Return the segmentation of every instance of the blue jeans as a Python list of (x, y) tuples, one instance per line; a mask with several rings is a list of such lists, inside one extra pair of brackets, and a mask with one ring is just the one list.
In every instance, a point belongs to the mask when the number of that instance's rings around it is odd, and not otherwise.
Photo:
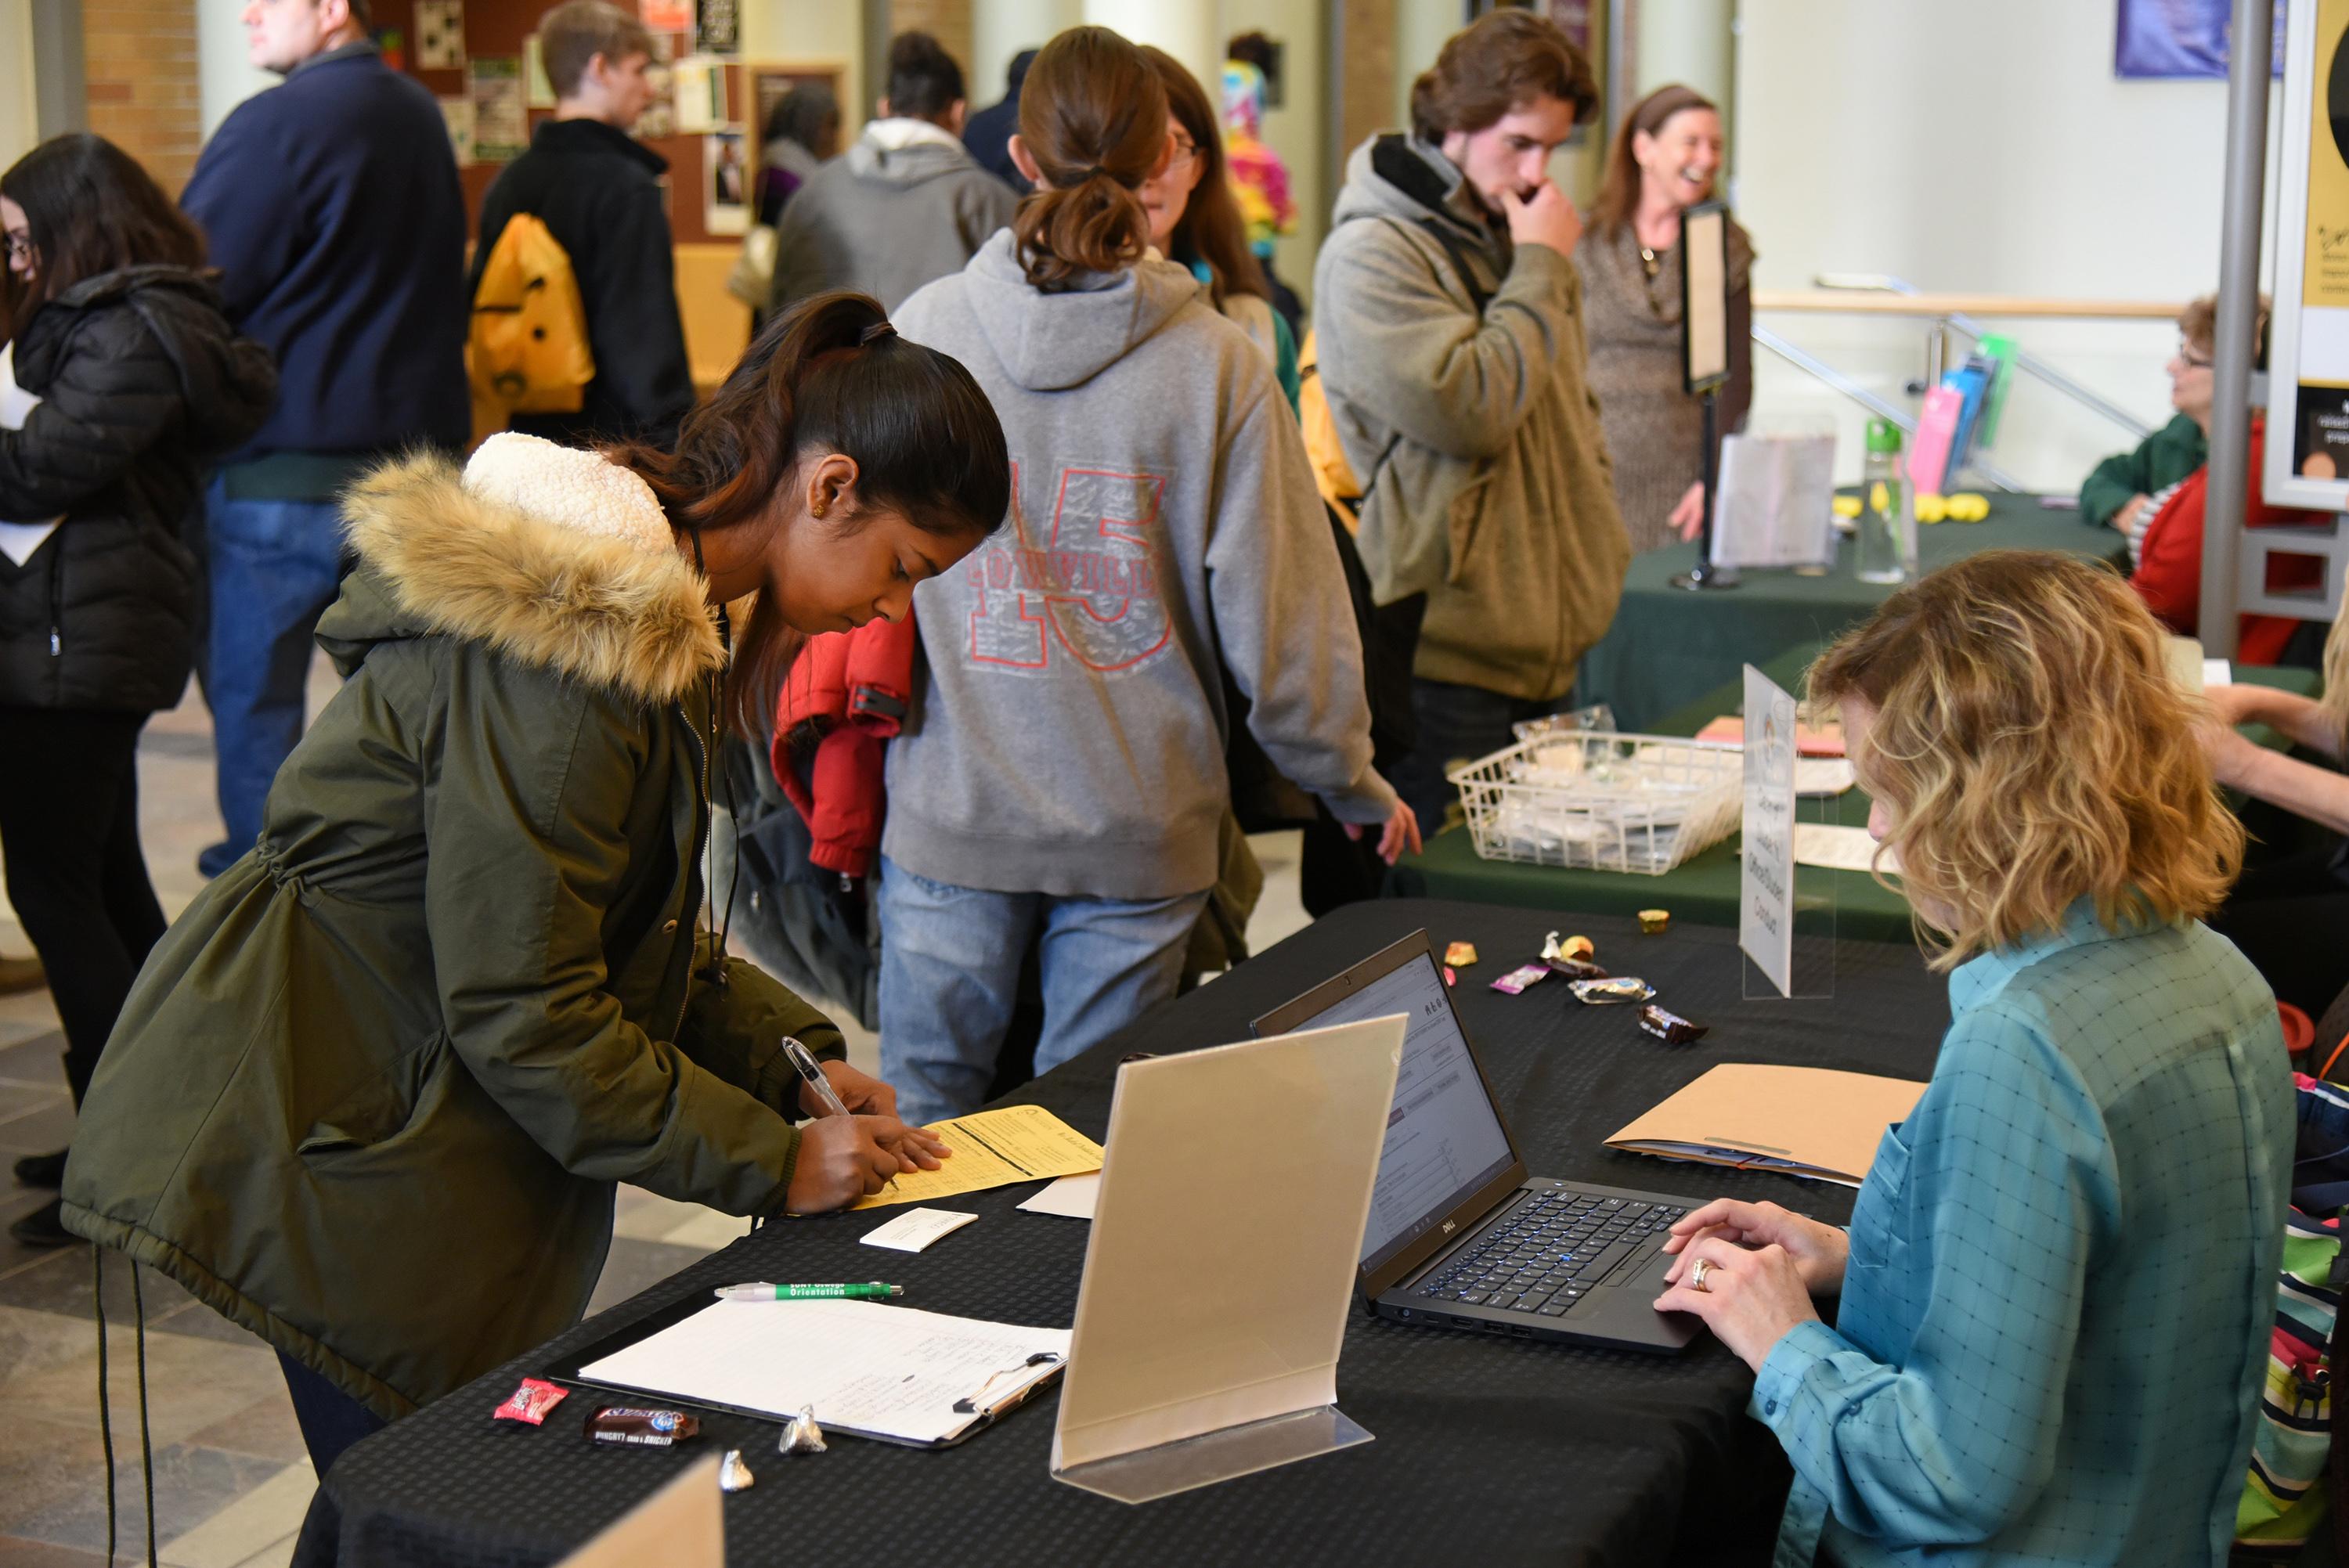
[(264, 804), (274, 777), (302, 735), (305, 716), (305, 686), (317, 621), (340, 591), (341, 530), (338, 509), (333, 501), (227, 498), (223, 481), (215, 476), (206, 493), (206, 521), (210, 583), (210, 624), (198, 664), (202, 687), (213, 717), (219, 806), (227, 831), (226, 844), (206, 851), (202, 862), (207, 874), (216, 874), (252, 847), (260, 830)]
[(1417, 727), (1417, 747), (1389, 775), (1394, 789), (1417, 815), (1423, 834), (1431, 837), (1444, 827), (1447, 808), (1459, 799), (1458, 790), (1445, 777), (1448, 769), (1516, 744), (1513, 725), (1563, 711), (1572, 705), (1569, 696), (1544, 700), (1516, 698), (1473, 686), (1438, 682), (1414, 676), (1412, 681), (1412, 701)]
[(1176, 992), (1190, 935), (1209, 895), (1205, 892), (1158, 900), (1129, 901), (977, 890), (931, 882), (883, 858), (878, 907), (882, 938), (879, 1004), (883, 1077), (896, 1089), (900, 1118), (916, 1126), (969, 1111), (983, 1103), (1016, 1002), (1022, 962), (1032, 943), (1039, 950), (1046, 1020), (1035, 1059), (1039, 1075), (1085, 1051)]

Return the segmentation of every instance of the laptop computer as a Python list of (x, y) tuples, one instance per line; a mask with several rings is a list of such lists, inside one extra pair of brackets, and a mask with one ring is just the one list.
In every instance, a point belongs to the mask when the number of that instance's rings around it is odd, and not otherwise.
[(1684, 1347), (1702, 1328), (1693, 1315), (1653, 1309), (1670, 1258), (1660, 1250), (1668, 1225), (1698, 1204), (1680, 1197), (1530, 1176), (1494, 1099), (1480, 1060), (1457, 1016), (1429, 938), (1423, 931), (1395, 944), (1253, 1023), (1257, 1036), (1273, 1036), (1401, 1013), (1410, 1020), (1361, 1254), (1356, 1287), (1370, 1310), (1392, 1320), (1512, 1336), (1670, 1355)]

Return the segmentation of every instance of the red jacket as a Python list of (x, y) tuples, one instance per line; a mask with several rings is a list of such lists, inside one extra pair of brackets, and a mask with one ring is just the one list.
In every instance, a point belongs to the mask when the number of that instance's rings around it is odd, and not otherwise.
[[(2201, 561), (2209, 470), (2207, 464), (2185, 480), (2147, 525), (2142, 537), (2140, 562), (2130, 581), (2156, 615), (2182, 635), (2197, 635)], [(2260, 478), (2263, 450), (2264, 416), (2253, 412), (2248, 451), (2250, 483), (2244, 519), (2247, 528), (2321, 524), (2332, 521), (2326, 514), (2270, 506), (2261, 497)], [(2240, 617), (2237, 662), (2249, 665), (2273, 665), (2300, 623), (2296, 618), (2246, 614)], [(2322, 587), (2322, 561), (2270, 560), (2267, 591), (2273, 593)]]
[[(910, 701), (918, 638), (911, 614), (896, 624), (878, 618), (852, 632), (819, 634), (805, 645), (787, 672), (779, 697), (771, 763), (782, 789), (808, 823), (813, 841), (810, 858), (815, 865), (855, 878), (869, 875), (880, 843), (885, 808), (885, 742), (899, 732)], [(810, 730), (819, 736), (809, 777), (803, 781), (792, 764), (793, 742)]]

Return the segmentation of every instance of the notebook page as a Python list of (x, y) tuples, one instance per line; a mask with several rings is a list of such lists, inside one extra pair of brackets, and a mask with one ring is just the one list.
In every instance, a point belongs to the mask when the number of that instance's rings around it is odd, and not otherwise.
[(996, 1377), (1038, 1351), (1068, 1355), (1070, 1330), (1015, 1326), (863, 1301), (822, 1300), (799, 1302), (719, 1302), (664, 1330), (580, 1369), (581, 1377), (788, 1417), (812, 1404), (819, 1423), (917, 1442), (937, 1442), (957, 1434), (975, 1418), (952, 1409), (956, 1401), (982, 1394), (990, 1405), (1057, 1368), (1049, 1365)]

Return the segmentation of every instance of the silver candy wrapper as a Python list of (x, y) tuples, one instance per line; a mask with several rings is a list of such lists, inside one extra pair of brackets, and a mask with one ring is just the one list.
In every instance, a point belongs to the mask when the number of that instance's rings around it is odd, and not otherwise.
[(721, 1491), (729, 1494), (747, 1490), (754, 1484), (755, 1478), (745, 1462), (740, 1449), (729, 1449), (722, 1461), (719, 1480)]
[(824, 1452), (826, 1449), (824, 1435), (816, 1420), (812, 1405), (806, 1407), (787, 1423), (778, 1444), (778, 1451), (787, 1455)]

